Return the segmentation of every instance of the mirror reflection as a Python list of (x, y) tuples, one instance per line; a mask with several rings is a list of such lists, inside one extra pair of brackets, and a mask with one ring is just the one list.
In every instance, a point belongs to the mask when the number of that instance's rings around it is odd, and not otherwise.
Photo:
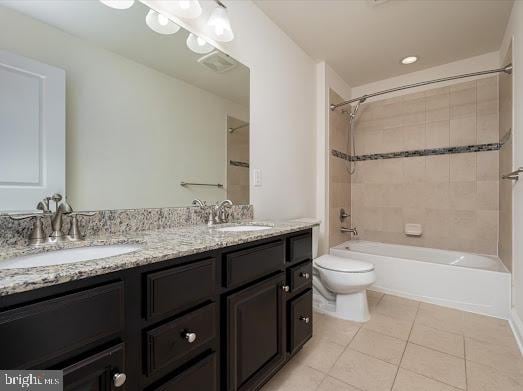
[(196, 198), (210, 203), (229, 198), (235, 203), (249, 203), (249, 71), (247, 67), (138, 2), (127, 10), (115, 10), (98, 1), (31, 1), (1, 0), (0, 5), (0, 149), (0, 211), (33, 210), (40, 200), (55, 193), (65, 194), (68, 202), (76, 210), (141, 208), (187, 206)]

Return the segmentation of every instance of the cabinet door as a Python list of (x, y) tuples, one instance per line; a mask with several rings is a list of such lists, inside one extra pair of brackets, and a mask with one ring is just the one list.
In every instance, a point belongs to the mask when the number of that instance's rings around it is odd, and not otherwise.
[(125, 390), (125, 381), (126, 376), (124, 370), (124, 344), (119, 344), (91, 356), (63, 369), (64, 375), (64, 391), (100, 391)]
[(228, 370), (227, 379), (227, 387), (228, 391), (245, 390), (253, 390), (266, 381), (283, 362), (285, 358), (285, 327), (284, 306), (282, 285), (285, 281), (284, 272), (231, 295), (227, 299), (227, 330), (228, 334), (227, 347)]

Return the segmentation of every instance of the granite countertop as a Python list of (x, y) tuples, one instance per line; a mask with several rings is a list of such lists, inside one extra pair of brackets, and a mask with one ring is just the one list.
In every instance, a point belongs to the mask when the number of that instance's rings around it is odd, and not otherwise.
[(231, 224), (223, 224), (210, 228), (205, 225), (198, 225), (158, 230), (129, 233), (124, 236), (120, 235), (91, 237), (81, 242), (68, 242), (57, 245), (48, 245), (39, 248), (25, 247), (0, 247), (0, 265), (3, 260), (19, 256), (30, 255), (59, 249), (112, 244), (138, 244), (142, 248), (130, 253), (93, 260), (59, 265), (14, 269), (0, 269), (0, 296), (4, 296), (108, 273), (124, 269), (160, 262), (166, 260), (253, 241), (310, 228), (316, 224), (314, 222), (294, 221), (277, 222), (273, 221), (250, 221), (240, 223), (244, 225), (263, 225), (272, 227), (267, 230), (239, 232), (220, 232), (215, 228), (238, 225), (238, 222)]

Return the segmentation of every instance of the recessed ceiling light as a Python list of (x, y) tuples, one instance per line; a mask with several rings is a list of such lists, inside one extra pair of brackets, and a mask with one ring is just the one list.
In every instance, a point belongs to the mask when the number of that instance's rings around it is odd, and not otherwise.
[(401, 60), (401, 63), (406, 65), (411, 64), (412, 64), (418, 61), (418, 57), (416, 56), (407, 56)]

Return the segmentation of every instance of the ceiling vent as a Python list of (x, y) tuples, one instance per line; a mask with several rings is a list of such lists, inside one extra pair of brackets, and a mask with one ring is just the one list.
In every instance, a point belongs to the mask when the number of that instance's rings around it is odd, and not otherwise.
[(219, 73), (223, 73), (231, 70), (237, 66), (237, 62), (229, 56), (223, 53), (218, 51), (214, 51), (196, 60), (201, 64), (205, 66), (215, 72)]

